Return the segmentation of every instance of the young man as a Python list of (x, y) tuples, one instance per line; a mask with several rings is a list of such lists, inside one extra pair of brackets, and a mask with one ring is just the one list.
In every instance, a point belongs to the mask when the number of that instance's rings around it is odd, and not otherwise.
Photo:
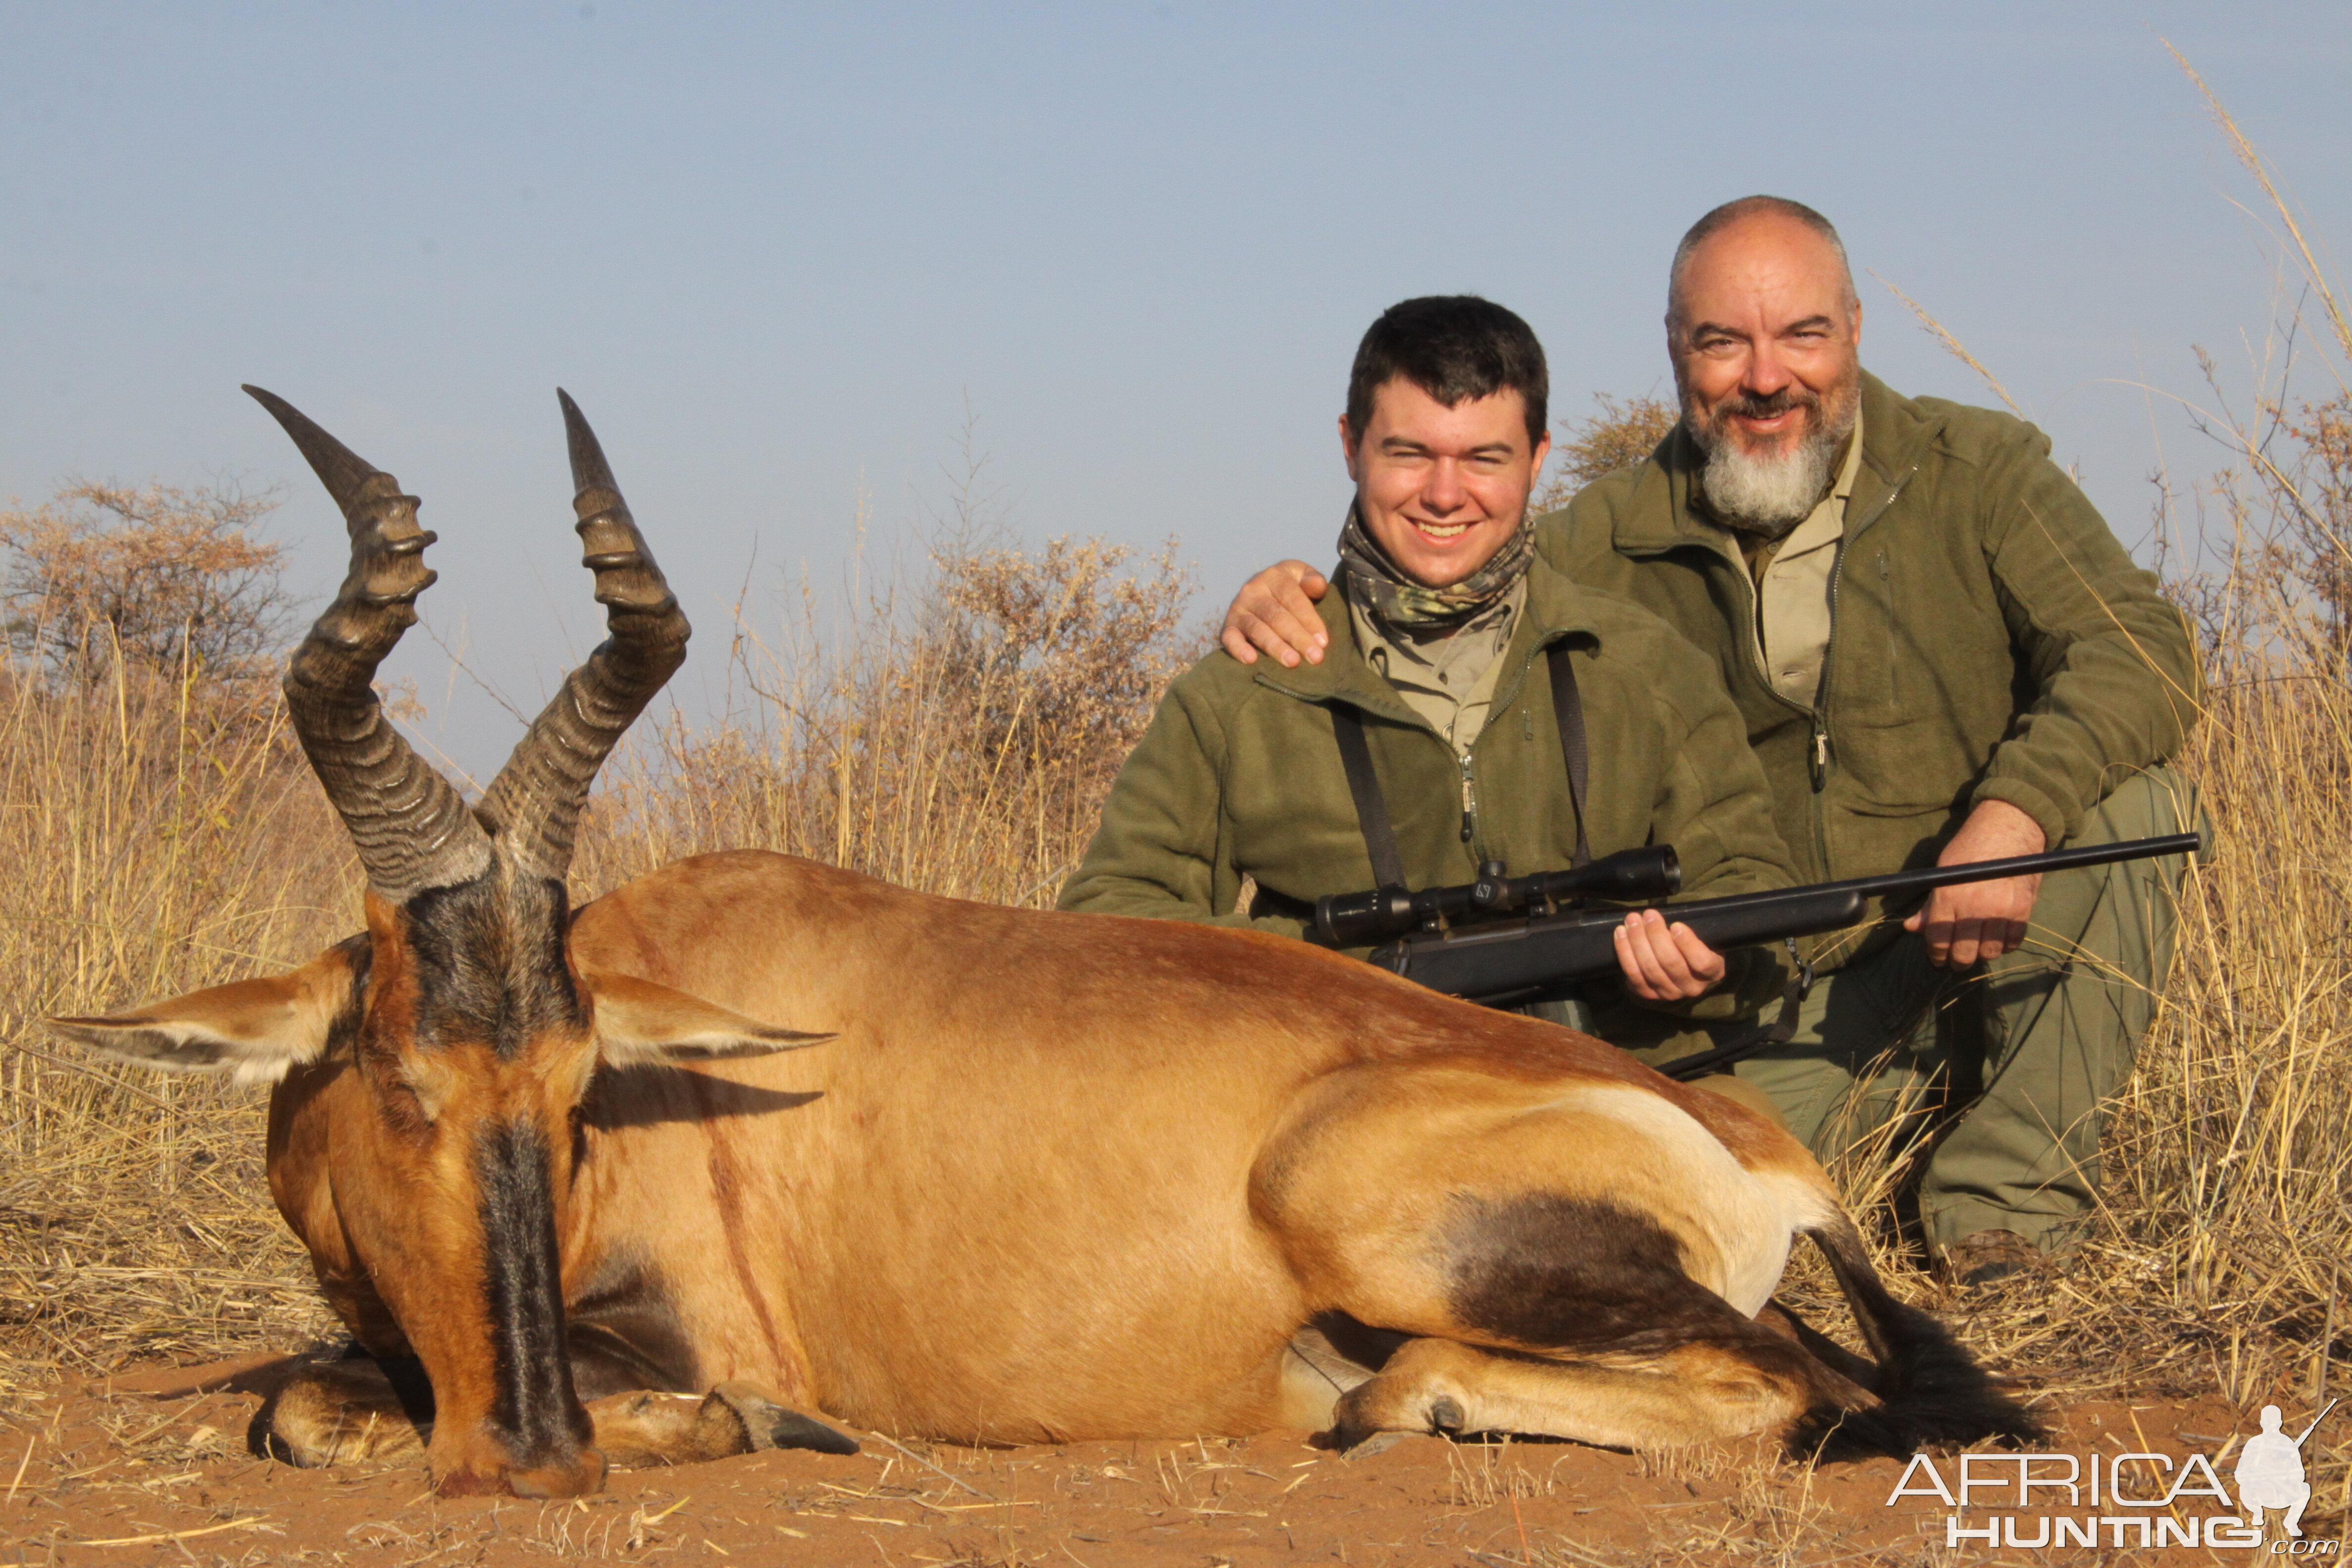
[[(1569, 867), (1582, 837), (1593, 857), (1655, 842), (1676, 848), (1688, 897), (1783, 887), (1792, 875), (1740, 717), (1706, 658), (1645, 610), (1576, 584), (1537, 558), (1526, 502), (1545, 453), (1548, 381), (1541, 348), (1522, 320), (1486, 300), (1447, 296), (1402, 301), (1372, 324), (1357, 353), (1339, 435), (1356, 495), (1340, 538), (1339, 589), (1319, 611), (1332, 656), (1290, 669), (1213, 653), (1176, 681), (1110, 793), (1097, 837), (1060, 897), (1062, 909), (1244, 924), (1305, 936), (1318, 896), (1372, 888), (1379, 879), (1341, 752), (1350, 728), (1362, 735), (1409, 887), (1469, 882), (1483, 861), (1504, 860), (1514, 875)], [(1654, 912), (1628, 918), (1616, 937), (1625, 991), (1646, 1004), (1687, 1004), (1711, 992), (1769, 989), (1779, 971), (1769, 956), (1749, 955), (1728, 988), (1725, 958)], [(1564, 648), (1582, 711), (1590, 773), (1580, 816), (1570, 787), (1551, 685), (1553, 648)], [(1248, 911), (1235, 910), (1244, 877), (1258, 889)], [(1717, 994), (1701, 1008), (1736, 1009), (1737, 994)]]
[[(2200, 676), (2185, 622), (2049, 455), (2048, 437), (2009, 415), (1895, 393), (1859, 365), (1860, 310), (1843, 247), (1826, 218), (1798, 203), (1758, 195), (1724, 205), (1692, 226), (1671, 263), (1666, 331), (1684, 419), (1644, 463), (1599, 479), (1538, 530), (1542, 555), (1572, 578), (1642, 603), (1706, 652), (1744, 714), (1746, 734), (1770, 781), (1780, 829), (1809, 882), (2181, 831), (2198, 819), (2192, 789), (2168, 768), (2200, 704)], [(1792, 1044), (1739, 1064), (1823, 1160), (1942, 1095), (1964, 1107), (1930, 1152), (1917, 1193), (1927, 1243), (1953, 1279), (1974, 1284), (2032, 1268), (2078, 1233), (2096, 1202), (2098, 1106), (2121, 1085), (2170, 961), (2180, 861), (2126, 865), (1943, 889), (1905, 921), (1825, 944), (1813, 959), (1822, 971)], [(1238, 657), (1319, 658), (1315, 576), (1289, 562), (1245, 587), (1225, 632)]]

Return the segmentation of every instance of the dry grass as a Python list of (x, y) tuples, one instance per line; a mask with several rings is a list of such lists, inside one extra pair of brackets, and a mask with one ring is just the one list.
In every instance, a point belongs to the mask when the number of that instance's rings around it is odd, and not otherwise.
[(804, 594), (800, 619), (780, 647), (762, 640), (740, 618), (730, 654), (731, 721), (694, 731), (678, 722), (646, 731), (614, 766), (578, 857), (574, 879), (583, 897), (686, 855), (725, 847), (764, 847), (829, 861), (928, 892), (1047, 908), (1091, 836), (1102, 796), (1148, 720), (1167, 680), (1205, 645), (1179, 630), (1192, 585), (1169, 547), (1127, 574), (1129, 552), (1098, 541), (1057, 540), (1037, 552), (1000, 546), (941, 546), (918, 595), (887, 590), (861, 605), (830, 639), (819, 634), (816, 605)]
[(82, 1060), (42, 1035), (37, 1019), (174, 994), (283, 964), (322, 944), (355, 900), (340, 830), (267, 700), (109, 659), (101, 679), (0, 663), (0, 1036), (14, 1048), (0, 1058), (0, 1388), (64, 1368), (85, 1370), (130, 1354), (205, 1350), (319, 1331), (302, 1258), (266, 1199), (257, 1098), (201, 1080), (131, 1073)]
[[(2059, 1404), (2095, 1393), (2136, 1398), (2218, 1392), (2242, 1409), (2273, 1399), (2295, 1415), (2346, 1388), (2352, 1290), (2352, 689), (2346, 684), (2352, 527), (2352, 342), (2331, 364), (2335, 294), (2323, 289), (2321, 345), (2268, 362), (2334, 376), (2332, 396), (2292, 398), (2273, 374), (2236, 416), (2219, 401), (2206, 418), (2223, 448), (2220, 472), (2163, 500), (2168, 532), (2199, 542), (2169, 573), (2204, 632), (2212, 699), (2182, 765), (2202, 786), (2218, 847), (2191, 880), (2179, 963), (2137, 1075), (2111, 1118), (2109, 1205), (2089, 1243), (2046, 1285), (1958, 1302), (1969, 1342), (2039, 1379)], [(60, 1059), (37, 1026), (42, 1014), (98, 1010), (291, 962), (351, 928), (357, 886), (343, 843), (268, 704), (115, 667), (95, 684), (13, 666), (0, 676), (0, 1033), (6, 1098), (0, 1147), (0, 1390), (151, 1352), (215, 1353), (322, 1332), (301, 1260), (267, 1203), (258, 1097)], [(719, 846), (769, 845), (955, 896), (1043, 906), (1082, 849), (1103, 790), (1169, 673), (1193, 649), (1178, 625), (1188, 584), (1167, 554), (1130, 567), (1100, 543), (1058, 542), (1041, 552), (950, 547), (919, 591), (874, 597), (822, 636), (814, 607), (775, 639), (735, 628), (729, 723), (649, 731), (616, 763), (586, 830), (575, 879), (583, 896), (677, 856)], [(1744, 1556), (1796, 1561), (1811, 1503), (1759, 1495)], [(2347, 1422), (2338, 1415), (2311, 1442), (2315, 1521), (2346, 1510)], [(1858, 1160), (1843, 1173), (1859, 1202), (1884, 1193), (1889, 1168)], [(1908, 1258), (1883, 1258), (1906, 1294), (1937, 1294)], [(1465, 1497), (1496, 1486), (1473, 1455), (1457, 1479)]]

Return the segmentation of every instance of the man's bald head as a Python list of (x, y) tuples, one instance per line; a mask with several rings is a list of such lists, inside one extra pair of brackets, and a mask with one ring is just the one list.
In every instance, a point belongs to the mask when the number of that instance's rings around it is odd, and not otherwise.
[[(1670, 267), (1667, 323), (1671, 331), (1684, 321), (1685, 280), (1695, 256), (1711, 239), (1730, 229), (1762, 230), (1754, 237), (1769, 244), (1771, 230), (1781, 229), (1780, 239), (1799, 238), (1791, 227), (1824, 247), (1843, 283), (1843, 301), (1849, 305), (1858, 303), (1845, 249), (1834, 226), (1819, 211), (1795, 200), (1766, 195), (1752, 195), (1722, 204), (1703, 216), (1685, 233), (1676, 247)], [(1733, 247), (1706, 247), (1718, 252)]]

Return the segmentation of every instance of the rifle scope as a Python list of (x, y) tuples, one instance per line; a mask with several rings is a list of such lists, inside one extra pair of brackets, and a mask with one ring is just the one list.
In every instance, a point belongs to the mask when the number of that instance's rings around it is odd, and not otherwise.
[(1500, 861), (1486, 862), (1474, 883), (1412, 891), (1393, 885), (1357, 893), (1322, 896), (1316, 905), (1315, 929), (1324, 941), (1337, 947), (1367, 946), (1402, 937), (1419, 930), (1441, 930), (1455, 922), (1496, 921), (1592, 900), (1643, 902), (1666, 899), (1680, 889), (1681, 873), (1674, 847), (1663, 845), (1620, 851), (1578, 868), (1511, 878)]

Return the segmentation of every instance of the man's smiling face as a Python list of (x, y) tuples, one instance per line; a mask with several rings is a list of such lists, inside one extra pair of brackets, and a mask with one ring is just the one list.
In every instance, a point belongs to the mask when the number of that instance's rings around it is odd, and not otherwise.
[(1694, 247), (1673, 283), (1668, 324), (1670, 348), (1687, 430), (1711, 460), (1706, 483), (1710, 500), (1728, 522), (1770, 533), (1798, 522), (1819, 499), (1858, 405), (1860, 312), (1843, 258), (1826, 238), (1789, 216), (1761, 212), (1734, 220)]
[(1527, 403), (1517, 390), (1508, 390), (1447, 406), (1404, 376), (1394, 376), (1376, 389), (1364, 431), (1353, 432), (1343, 416), (1339, 426), (1349, 475), (1357, 483), (1359, 510), (1364, 525), (1401, 574), (1428, 587), (1444, 587), (1462, 582), (1485, 565), (1519, 527), (1535, 479), (1549, 446), (1549, 436), (1531, 444), (1527, 427)]

